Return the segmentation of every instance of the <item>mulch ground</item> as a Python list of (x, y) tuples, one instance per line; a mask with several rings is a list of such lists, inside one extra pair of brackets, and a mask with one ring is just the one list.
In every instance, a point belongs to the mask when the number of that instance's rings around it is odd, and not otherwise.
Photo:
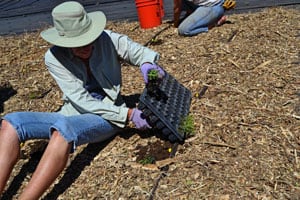
[[(195, 135), (187, 139), (183, 145), (179, 145), (175, 157), (170, 159), (169, 149), (173, 146), (169, 142), (161, 140), (150, 132), (140, 132), (130, 128), (105, 143), (85, 145), (70, 157), (70, 163), (64, 172), (44, 195), (44, 199), (152, 199), (220, 199), (224, 200), (235, 199), (300, 199), (300, 67), (299, 51), (300, 47), (299, 22), (299, 10), (272, 8), (258, 13), (234, 15), (228, 16), (229, 23), (211, 30), (207, 33), (192, 37), (179, 37), (176, 29), (166, 22), (157, 28), (141, 30), (137, 22), (109, 22), (107, 28), (127, 35), (135, 41), (147, 45), (161, 54), (159, 64), (192, 92), (193, 96), (190, 110), (190, 114), (194, 117)], [(43, 56), (49, 45), (40, 38), (38, 33), (24, 33), (26, 34), (0, 37), (1, 45), (0, 59), (1, 105), (1, 115), (14, 111), (56, 111), (61, 104), (61, 93), (44, 65)], [(22, 157), (14, 169), (5, 193), (3, 199), (17, 198), (31, 176), (48, 141), (27, 141), (22, 148)], [(138, 68), (124, 63), (123, 72), (123, 95), (140, 94), (144, 87), (142, 77)], [(155, 162), (144, 166), (140, 161), (146, 158), (153, 158)], [(208, 91), (202, 96), (198, 94), (206, 86)]]

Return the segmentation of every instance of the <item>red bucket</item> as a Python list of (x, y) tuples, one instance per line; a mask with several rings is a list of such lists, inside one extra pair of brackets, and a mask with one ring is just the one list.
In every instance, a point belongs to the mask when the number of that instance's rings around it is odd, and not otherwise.
[(139, 20), (141, 28), (147, 29), (148, 28), (152, 28), (161, 25), (162, 21), (162, 17), (161, 6), (160, 1), (163, 1), (161, 0), (135, 0)]

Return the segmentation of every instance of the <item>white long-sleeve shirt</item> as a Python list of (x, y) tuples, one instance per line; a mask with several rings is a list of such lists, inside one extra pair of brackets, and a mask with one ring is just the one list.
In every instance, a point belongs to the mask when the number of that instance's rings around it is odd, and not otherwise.
[(70, 49), (55, 46), (48, 50), (45, 55), (45, 63), (50, 73), (57, 83), (63, 93), (64, 104), (60, 112), (61, 113), (68, 116), (86, 113), (92, 113), (100, 115), (105, 119), (120, 127), (124, 127), (127, 119), (128, 108), (125, 105), (120, 95), (120, 91), (122, 82), (121, 77), (121, 66), (118, 58), (119, 56), (133, 65), (140, 66), (145, 62), (154, 63), (158, 60), (159, 56), (158, 53), (131, 40), (125, 35), (120, 34), (107, 30), (106, 30), (94, 41), (93, 51), (89, 63), (91, 71), (96, 80), (103, 89), (106, 94), (105, 98), (102, 100), (94, 98), (85, 87), (87, 80), (86, 68), (83, 62), (72, 54)]

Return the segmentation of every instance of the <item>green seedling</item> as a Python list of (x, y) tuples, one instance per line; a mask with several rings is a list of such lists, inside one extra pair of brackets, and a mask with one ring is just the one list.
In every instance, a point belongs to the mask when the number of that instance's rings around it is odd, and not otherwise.
[(158, 70), (153, 69), (148, 72), (148, 82), (146, 86), (147, 88), (148, 93), (151, 97), (155, 97), (157, 101), (161, 100), (166, 101), (168, 98), (164, 92), (159, 89), (162, 80), (159, 76), (159, 74)]
[(158, 75), (159, 75), (157, 70), (153, 70), (153, 69), (149, 71), (148, 74), (148, 80), (150, 81), (154, 81), (158, 79)]
[(184, 117), (180, 120), (180, 122), (179, 126), (178, 131), (182, 133), (187, 137), (189, 137), (195, 135), (195, 131), (194, 122), (193, 116), (189, 115), (188, 115)]
[(186, 185), (189, 186), (193, 185), (195, 183), (191, 180), (186, 180)]
[(157, 96), (156, 94), (159, 87), (158, 76), (158, 71), (153, 69), (148, 72), (148, 82), (146, 86), (148, 90), (148, 94), (151, 96)]
[(28, 97), (30, 98), (28, 99), (37, 99), (38, 95), (38, 93), (36, 92), (31, 92)]
[(150, 155), (146, 155), (146, 156), (138, 162), (143, 165), (149, 164), (151, 164), (155, 163), (155, 158), (154, 157)]

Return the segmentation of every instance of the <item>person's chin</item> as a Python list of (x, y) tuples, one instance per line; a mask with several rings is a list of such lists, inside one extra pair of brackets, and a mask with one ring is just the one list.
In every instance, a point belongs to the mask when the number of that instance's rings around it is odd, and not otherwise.
[(83, 59), (89, 59), (90, 57), (90, 55), (80, 55), (80, 58)]

